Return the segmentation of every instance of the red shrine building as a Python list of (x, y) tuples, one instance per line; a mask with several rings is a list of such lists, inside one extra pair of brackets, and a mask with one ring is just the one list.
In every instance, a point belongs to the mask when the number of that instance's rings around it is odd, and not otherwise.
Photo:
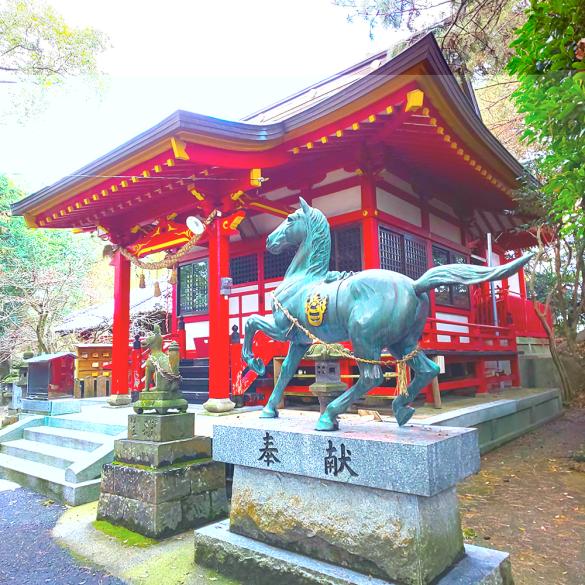
[[(240, 337), (250, 314), (270, 312), (272, 291), (282, 279), (293, 253), (274, 256), (265, 251), (266, 236), (297, 206), (300, 195), (326, 215), (332, 230), (331, 270), (350, 271), (379, 268), (398, 271), (415, 279), (433, 265), (449, 263), (499, 264), (534, 241), (518, 228), (523, 220), (515, 215), (513, 194), (524, 168), (483, 125), (471, 88), (462, 86), (447, 65), (433, 37), (428, 35), (393, 57), (382, 52), (236, 123), (181, 110), (77, 172), (13, 205), (13, 213), (23, 215), (30, 227), (94, 232), (146, 262), (152, 252), (175, 253), (194, 236), (187, 226), (187, 217), (212, 218), (200, 240), (178, 259), (170, 335), (182, 343), (186, 395), (194, 401), (203, 394), (208, 410), (232, 409), (231, 397), (246, 392), (261, 401), (272, 388), (271, 372), (276, 372), (287, 345), (258, 337), (255, 350), (269, 366), (266, 379), (253, 380), (240, 363)], [(523, 273), (494, 286), (443, 287), (431, 293), (432, 311), (420, 345), (443, 366), (438, 385), (441, 392), (467, 387), (482, 393), (495, 386), (519, 385), (518, 344), (522, 339), (545, 337), (527, 295)], [(119, 251), (114, 254), (115, 301), (111, 395), (114, 402), (128, 401), (130, 364), (129, 322), (130, 260)], [(311, 362), (303, 362), (287, 393), (307, 396), (312, 377)], [(395, 392), (393, 378), (369, 394), (392, 398)], [(342, 363), (342, 377), (349, 384), (356, 375), (355, 363)]]

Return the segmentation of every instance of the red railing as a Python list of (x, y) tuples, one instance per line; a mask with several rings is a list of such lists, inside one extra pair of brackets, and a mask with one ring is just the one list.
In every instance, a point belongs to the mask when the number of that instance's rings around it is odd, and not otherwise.
[[(552, 316), (542, 303), (524, 298), (518, 293), (505, 288), (496, 288), (495, 292), (496, 298), (496, 309), (498, 316), (498, 323), (503, 326), (511, 328), (516, 336), (544, 338), (546, 334), (535, 309), (534, 304), (538, 306), (540, 311), (547, 313), (547, 320), (552, 326)], [(478, 287), (474, 292), (475, 310), (475, 320), (481, 323), (493, 323), (493, 304), (489, 290)]]
[[(441, 384), (441, 390), (449, 390), (466, 387), (477, 387), (478, 391), (487, 391), (490, 385), (502, 382), (518, 383), (516, 357), (517, 347), (515, 333), (510, 328), (436, 318), (430, 318), (427, 323), (420, 344), (423, 349), (449, 356), (448, 360), (454, 359), (461, 361), (461, 356), (474, 363), (474, 374), (464, 379), (446, 381)], [(241, 359), (241, 344), (231, 344), (231, 365), (233, 374), (232, 391), (233, 395), (242, 395), (258, 377), (255, 373), (246, 369)], [(262, 334), (256, 334), (253, 347), (254, 355), (261, 358), (266, 365), (275, 358), (285, 356), (288, 350), (288, 343), (276, 342)], [(486, 361), (497, 361), (499, 357), (510, 361), (510, 373), (497, 372), (492, 375), (486, 373)], [(352, 373), (352, 363), (348, 360), (342, 360), (342, 380), (349, 382), (357, 377), (357, 373)], [(370, 394), (382, 396), (392, 396), (395, 392), (393, 388), (387, 386), (373, 389)], [(294, 382), (286, 391), (298, 393), (308, 393), (308, 386), (295, 386)], [(311, 366), (313, 362), (302, 362), (299, 367), (303, 369)], [(302, 373), (299, 378), (312, 377)], [(468, 351), (477, 354), (470, 358)], [(429, 386), (427, 399), (431, 396)], [(344, 343), (347, 347), (351, 347), (349, 343)]]
[(507, 327), (499, 327), (469, 322), (432, 318), (428, 318), (420, 344), (423, 349), (429, 349), (444, 352), (454, 351), (493, 352), (517, 352), (515, 332)]

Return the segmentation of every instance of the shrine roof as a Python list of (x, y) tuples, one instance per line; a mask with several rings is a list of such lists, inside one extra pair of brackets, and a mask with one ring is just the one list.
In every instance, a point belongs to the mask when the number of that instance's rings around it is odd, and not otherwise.
[[(242, 121), (229, 121), (179, 110), (144, 132), (70, 175), (14, 204), (11, 209), (15, 215), (24, 215), (30, 225), (44, 227), (89, 227), (99, 222), (99, 218), (125, 212), (135, 199), (141, 202), (150, 186), (144, 186), (154, 169), (162, 179), (173, 179), (183, 187), (183, 178), (196, 178), (197, 173), (217, 173), (217, 169), (248, 171), (256, 167), (267, 169), (285, 166), (301, 156), (320, 156), (312, 153), (337, 148), (326, 136), (341, 136), (347, 127), (350, 132), (337, 143), (349, 147), (358, 139), (372, 139), (383, 134), (392, 147), (401, 149), (409, 161), (424, 158), (429, 173), (442, 172), (440, 158), (428, 155), (440, 140), (444, 154), (455, 168), (461, 167), (463, 179), (469, 184), (477, 181), (475, 170), (488, 177), (482, 184), (486, 193), (493, 191), (501, 208), (507, 201), (513, 206), (509, 191), (524, 172), (523, 167), (488, 130), (476, 112), (474, 105), (458, 84), (433, 36), (428, 34), (395, 56), (380, 53), (251, 116)], [(408, 112), (408, 118), (400, 118), (400, 133), (390, 136), (393, 109), (386, 104), (398, 104), (394, 111)], [(418, 104), (410, 104), (411, 96), (417, 93), (421, 96)], [(99, 211), (78, 221), (86, 209)], [(459, 162), (451, 158), (455, 153), (459, 155)], [(121, 199), (121, 193), (127, 193), (128, 200)], [(444, 148), (454, 148), (451, 155)]]
[[(425, 37), (434, 41), (434, 37), (430, 34), (423, 35), (417, 33), (408, 39), (392, 46), (388, 49), (378, 52), (347, 68), (323, 80), (317, 82), (297, 92), (242, 118), (244, 122), (259, 124), (283, 121), (311, 107), (340, 92), (361, 79), (369, 75), (382, 75), (386, 74), (384, 66), (393, 60), (398, 55)], [(476, 100), (468, 93), (466, 96), (472, 105), (476, 113), (479, 114)]]

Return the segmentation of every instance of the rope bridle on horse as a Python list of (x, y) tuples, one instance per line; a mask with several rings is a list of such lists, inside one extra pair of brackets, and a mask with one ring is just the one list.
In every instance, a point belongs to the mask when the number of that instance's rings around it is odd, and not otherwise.
[(345, 358), (353, 360), (357, 362), (386, 367), (396, 366), (396, 372), (387, 373), (386, 376), (397, 379), (396, 387), (399, 394), (406, 395), (407, 393), (408, 379), (406, 366), (408, 361), (414, 358), (420, 351), (418, 344), (412, 351), (408, 353), (400, 359), (392, 360), (373, 360), (359, 357), (349, 350), (343, 347), (335, 346), (320, 339), (300, 323), (298, 319), (291, 314), (280, 302), (274, 294), (273, 299), (275, 305), (287, 318), (291, 323), (291, 328), (296, 327), (313, 342), (321, 344), (329, 350), (334, 350), (342, 354)]

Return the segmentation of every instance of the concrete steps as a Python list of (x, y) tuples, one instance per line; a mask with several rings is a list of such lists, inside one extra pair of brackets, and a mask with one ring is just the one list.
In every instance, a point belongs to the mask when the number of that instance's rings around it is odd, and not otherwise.
[(125, 435), (125, 428), (118, 425), (111, 425), (58, 416), (52, 417), (47, 416), (21, 420), (6, 433), (0, 432), (0, 477), (8, 479), (70, 505), (78, 505), (98, 499), (102, 465), (113, 460), (114, 439)]
[(1, 452), (11, 456), (43, 464), (61, 469), (65, 469), (75, 462), (83, 458), (83, 452), (81, 450), (58, 446), (51, 444), (39, 442), (27, 438), (23, 439), (19, 439), (5, 443), (2, 447)]
[(65, 470), (48, 465), (8, 455), (0, 451), (0, 476), (14, 482), (59, 501), (64, 502), (72, 506), (79, 505), (99, 499), (101, 478), (79, 483), (72, 483), (65, 480)]
[(48, 426), (42, 426), (24, 430), (24, 438), (31, 442), (38, 442), (57, 446), (60, 445), (67, 448), (85, 451), (92, 451), (102, 445), (111, 438), (107, 435), (88, 431)]

